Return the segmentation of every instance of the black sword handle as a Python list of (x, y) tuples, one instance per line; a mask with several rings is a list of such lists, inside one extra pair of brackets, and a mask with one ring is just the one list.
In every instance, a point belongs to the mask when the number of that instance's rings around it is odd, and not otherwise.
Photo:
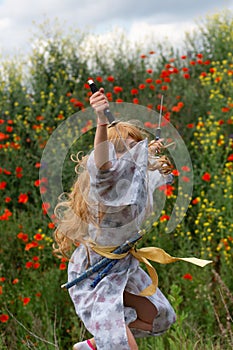
[(156, 130), (156, 135), (155, 140), (158, 141), (161, 137), (161, 128), (158, 127)]
[[(110, 124), (115, 124), (116, 122), (114, 117), (111, 112), (109, 108), (106, 108), (104, 111), (105, 116), (107, 117)], [(88, 83), (91, 89), (92, 94), (100, 90), (98, 88), (92, 79), (90, 79), (89, 78)]]

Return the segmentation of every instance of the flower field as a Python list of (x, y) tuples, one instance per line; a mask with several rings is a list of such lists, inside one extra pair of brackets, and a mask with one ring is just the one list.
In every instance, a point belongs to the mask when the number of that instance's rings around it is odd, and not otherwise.
[[(92, 58), (93, 64), (81, 52), (85, 36), (76, 33), (72, 38), (55, 33), (47, 38), (43, 33), (29, 57), (19, 57), (0, 61), (0, 80), (0, 150), (1, 154), (0, 173), (0, 216), (1, 234), (0, 259), (0, 349), (18, 350), (23, 349), (71, 349), (73, 343), (88, 336), (81, 322), (77, 317), (67, 291), (61, 290), (60, 285), (66, 281), (67, 260), (54, 257), (52, 253), (54, 223), (48, 214), (50, 204), (40, 198), (48, 189), (48, 178), (39, 176), (42, 153), (51, 135), (67, 118), (89, 106), (90, 89), (86, 79), (93, 78), (99, 86), (103, 86), (110, 102), (118, 104), (125, 102), (145, 107), (149, 110), (162, 111), (164, 118), (174, 126), (184, 141), (192, 161), (192, 170), (189, 165), (173, 171), (175, 183), (160, 189), (166, 196), (166, 204), (158, 219), (154, 221), (141, 244), (161, 247), (174, 256), (194, 256), (214, 261), (203, 269), (183, 263), (155, 266), (159, 276), (159, 286), (175, 308), (177, 315), (177, 322), (166, 335), (157, 338), (137, 340), (141, 350), (233, 349), (233, 201), (233, 17), (233, 13), (220, 13), (206, 19), (195, 35), (187, 34), (184, 51), (180, 52), (173, 48), (153, 47), (147, 52), (122, 50), (118, 43), (111, 43), (116, 51), (112, 57), (106, 58), (97, 50)], [(183, 219), (172, 232), (167, 233), (166, 229), (177, 194), (176, 185), (180, 176), (185, 183), (193, 182), (193, 189), (188, 208)], [(75, 150), (89, 151), (93, 140), (91, 119), (86, 121), (76, 132), (84, 136)], [(74, 175), (74, 165), (66, 159), (67, 167), (63, 175), (65, 186), (68, 190)], [(154, 134), (156, 124), (148, 119), (143, 125)], [(127, 45), (126, 39), (121, 38), (122, 47)], [(161, 108), (161, 93), (164, 97), (164, 103)]]

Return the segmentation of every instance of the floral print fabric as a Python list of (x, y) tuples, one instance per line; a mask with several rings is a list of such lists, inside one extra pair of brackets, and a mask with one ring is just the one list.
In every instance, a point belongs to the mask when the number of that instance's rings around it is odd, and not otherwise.
[[(157, 171), (147, 172), (148, 154), (147, 139), (135, 145), (130, 151), (118, 158), (116, 156), (113, 145), (109, 142), (109, 152), (112, 165), (108, 171), (100, 171), (95, 167), (93, 152), (88, 158), (88, 169), (90, 176), (90, 200), (93, 204), (93, 210), (97, 217), (99, 202), (101, 204), (104, 215), (98, 226), (93, 224), (89, 225), (89, 238), (101, 245), (120, 245), (137, 233), (148, 212), (152, 207), (153, 193), (154, 189), (165, 182), (166, 178)], [(134, 294), (138, 294), (151, 283), (150, 277), (141, 269), (137, 260), (130, 254), (117, 262), (106, 276), (94, 288), (90, 285), (95, 279), (96, 273), (68, 290), (77, 313), (84, 323), (89, 332), (94, 336), (98, 350), (129, 350), (125, 325), (130, 323), (137, 318), (136, 310), (123, 306), (123, 294), (125, 290)], [(135, 337), (155, 336), (164, 333), (175, 321), (175, 312), (161, 291), (157, 289), (156, 293), (148, 298), (158, 310), (158, 314), (154, 320), (152, 332), (147, 332), (136, 329), (131, 330)], [(88, 263), (92, 265), (101, 259), (99, 255), (89, 248), (87, 242), (87, 247), (80, 245), (74, 252), (68, 267), (68, 280), (70, 281), (86, 270)]]

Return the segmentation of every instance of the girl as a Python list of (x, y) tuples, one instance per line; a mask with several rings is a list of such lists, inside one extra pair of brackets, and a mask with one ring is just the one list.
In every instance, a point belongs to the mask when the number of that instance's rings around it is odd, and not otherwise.
[[(154, 157), (155, 152), (159, 152), (162, 146), (161, 141), (152, 141), (149, 145), (144, 131), (137, 126), (127, 122), (120, 122), (115, 126), (108, 128), (108, 122), (103, 111), (110, 106), (102, 88), (90, 97), (90, 103), (97, 115), (97, 125), (94, 144), (94, 151), (87, 157), (83, 157), (78, 163), (77, 170), (79, 175), (67, 200), (58, 204), (56, 208), (56, 214), (58, 218), (58, 224), (55, 236), (57, 244), (56, 253), (66, 254), (73, 243), (76, 247), (69, 262), (68, 271), (68, 280), (71, 281), (87, 269), (88, 265), (92, 265), (101, 259), (101, 249), (107, 246), (118, 246), (139, 233), (142, 222), (151, 213), (153, 206), (153, 191), (159, 186), (170, 180), (171, 165), (167, 157)], [(127, 254), (114, 265), (110, 271), (94, 288), (90, 286), (96, 276), (96, 273), (70, 288), (69, 292), (76, 311), (93, 338), (74, 345), (73, 350), (88, 350), (92, 349), (105, 350), (134, 350), (138, 349), (135, 337), (157, 336), (165, 332), (175, 321), (176, 317), (173, 309), (166, 298), (158, 288), (154, 294), (149, 296), (142, 296), (138, 294), (151, 284), (151, 279), (139, 266), (138, 260), (132, 254)]]

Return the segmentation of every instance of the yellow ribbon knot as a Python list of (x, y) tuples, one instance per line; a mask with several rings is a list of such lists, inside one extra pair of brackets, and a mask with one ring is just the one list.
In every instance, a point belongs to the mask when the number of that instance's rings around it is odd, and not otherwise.
[(195, 258), (196, 257), (186, 258), (172, 257), (166, 252), (162, 249), (157, 247), (147, 247), (141, 248), (136, 250), (135, 248), (131, 248), (128, 252), (120, 254), (116, 254), (112, 253), (117, 247), (109, 246), (100, 246), (91, 244), (91, 248), (98, 254), (104, 257), (111, 259), (121, 259), (125, 257), (130, 253), (132, 255), (140, 262), (145, 264), (150, 277), (153, 282), (139, 294), (142, 296), (149, 296), (153, 295), (156, 291), (158, 284), (158, 277), (157, 273), (155, 269), (148, 260), (162, 264), (167, 264), (172, 263), (178, 261), (185, 261), (194, 264), (198, 266), (203, 267), (212, 262), (211, 260), (206, 260)]

